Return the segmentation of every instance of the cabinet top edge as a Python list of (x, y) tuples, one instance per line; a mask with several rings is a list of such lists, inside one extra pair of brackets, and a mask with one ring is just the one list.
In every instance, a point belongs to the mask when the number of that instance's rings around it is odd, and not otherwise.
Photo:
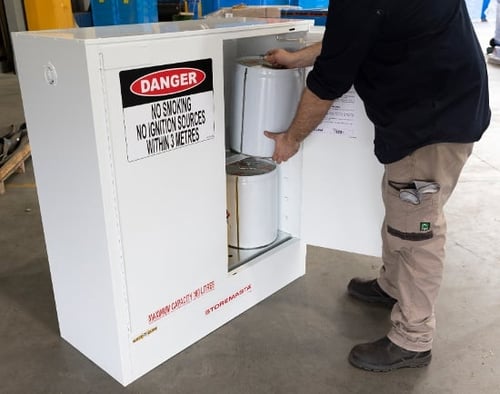
[(144, 24), (117, 25), (66, 29), (31, 31), (18, 32), (12, 33), (13, 39), (30, 38), (84, 41), (88, 43), (120, 42), (126, 36), (128, 40), (154, 39), (175, 36), (190, 36), (229, 33), (233, 32), (253, 30), (257, 31), (272, 28), (294, 31), (308, 31), (314, 24), (313, 20), (284, 19), (276, 18), (258, 18), (236, 17), (231, 18), (213, 17), (203, 19), (172, 22), (164, 22)]

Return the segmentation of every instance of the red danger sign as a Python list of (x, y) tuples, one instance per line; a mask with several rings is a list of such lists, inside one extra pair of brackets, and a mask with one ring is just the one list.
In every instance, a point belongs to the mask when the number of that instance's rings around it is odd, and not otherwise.
[(197, 59), (199, 60), (169, 64), (162, 64), (149, 67), (119, 71), (122, 101), (127, 160), (130, 162), (208, 141), (215, 138), (214, 100), (212, 59)]
[(187, 91), (199, 85), (205, 81), (206, 77), (205, 72), (199, 69), (186, 67), (182, 68), (176, 68), (160, 70), (143, 76), (135, 80), (130, 86), (130, 91), (134, 94), (141, 96), (165, 96)]

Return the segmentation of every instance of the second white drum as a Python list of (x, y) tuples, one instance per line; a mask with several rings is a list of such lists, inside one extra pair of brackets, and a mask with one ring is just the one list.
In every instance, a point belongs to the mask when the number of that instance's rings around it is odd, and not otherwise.
[(228, 245), (235, 248), (244, 249), (253, 249), (265, 246), (275, 241), (278, 235), (278, 180), (276, 164), (268, 160), (250, 157), (227, 165), (227, 212), (228, 234)]

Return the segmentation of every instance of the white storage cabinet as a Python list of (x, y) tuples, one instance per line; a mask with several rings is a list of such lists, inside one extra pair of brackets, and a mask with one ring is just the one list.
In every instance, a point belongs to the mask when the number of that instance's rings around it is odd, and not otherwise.
[(373, 132), (360, 103), (356, 103), (356, 138), (340, 137), (334, 133), (314, 133), (295, 157), (279, 167), (279, 238), (272, 246), (260, 251), (228, 250), (226, 223), (226, 140), (232, 76), (236, 58), (261, 54), (272, 47), (300, 48), (311, 28), (310, 21), (241, 19), (236, 18), (34, 32), (14, 33), (13, 40), (32, 154), (61, 336), (125, 386), (129, 383), (305, 273), (306, 243), (368, 254), (379, 254), (378, 237), (382, 208), (378, 193), (381, 170), (372, 155)]

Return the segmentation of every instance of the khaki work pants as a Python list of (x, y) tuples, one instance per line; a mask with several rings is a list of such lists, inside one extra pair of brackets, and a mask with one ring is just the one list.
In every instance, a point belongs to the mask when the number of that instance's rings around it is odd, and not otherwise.
[[(391, 313), (392, 327), (388, 335), (389, 339), (398, 346), (411, 351), (426, 351), (431, 349), (435, 324), (434, 306), (441, 283), (445, 253), (446, 225), (443, 208), (455, 187), (464, 164), (472, 152), (473, 144), (440, 143), (423, 147), (397, 162), (385, 165), (382, 192), (386, 212), (382, 230), (383, 249), (382, 254), (383, 264), (378, 281), (381, 288), (398, 301), (394, 306)], [(427, 186), (420, 193), (414, 184)]]

